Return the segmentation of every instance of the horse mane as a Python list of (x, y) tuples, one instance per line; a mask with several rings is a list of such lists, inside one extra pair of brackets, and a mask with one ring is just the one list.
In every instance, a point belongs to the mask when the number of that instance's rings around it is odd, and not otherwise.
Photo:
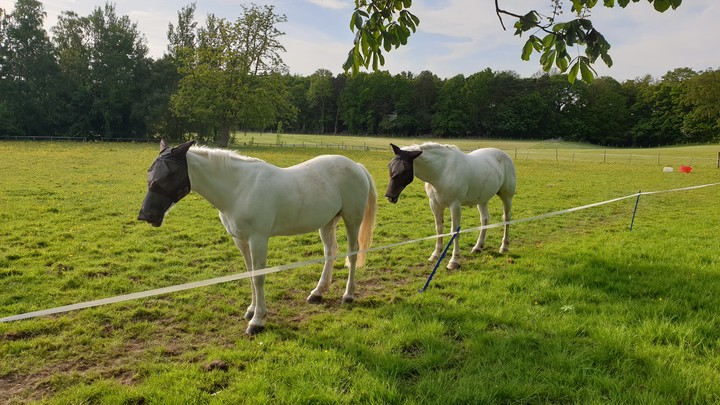
[(253, 162), (265, 162), (264, 160), (257, 158), (245, 156), (231, 150), (225, 149), (214, 148), (206, 146), (192, 146), (189, 151), (205, 157), (214, 162), (238, 161)]
[(417, 150), (425, 151), (440, 150), (449, 150), (456, 151), (460, 152), (460, 150), (457, 146), (449, 144), (441, 144), (433, 142), (426, 142), (419, 145), (415, 144), (409, 146), (403, 149), (410, 151)]

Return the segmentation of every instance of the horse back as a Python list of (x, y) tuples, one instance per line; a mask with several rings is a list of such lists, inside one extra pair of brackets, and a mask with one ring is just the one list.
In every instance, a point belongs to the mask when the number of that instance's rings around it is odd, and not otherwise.
[(474, 178), (473, 182), (486, 185), (492, 194), (506, 194), (511, 196), (515, 193), (516, 181), (516, 176), (514, 164), (512, 158), (505, 152), (496, 148), (481, 148), (467, 154), (468, 159), (471, 163), (471, 170)]

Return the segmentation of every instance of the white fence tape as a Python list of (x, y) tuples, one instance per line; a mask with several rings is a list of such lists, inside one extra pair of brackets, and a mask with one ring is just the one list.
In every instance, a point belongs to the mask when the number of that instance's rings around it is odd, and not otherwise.
[[(0, 318), (1, 323), (33, 318), (99, 306), (155, 296), (191, 289), (244, 279), (259, 275), (274, 273), (324, 262), (327, 259), (323, 257), (314, 259), (277, 266), (225, 276), (135, 293), (128, 294), (36, 311)], [(595, 207), (639, 196), (690, 190), (720, 185), (720, 183), (715, 183), (668, 190), (641, 192), (600, 202), (548, 213), (526, 218), (485, 225), (461, 230), (460, 233), (472, 232), (541, 219)], [(432, 236), (371, 248), (365, 250), (340, 254), (329, 258), (334, 259), (341, 259), (353, 254), (383, 250), (427, 240), (433, 240), (440, 236), (452, 236), (455, 232)]]

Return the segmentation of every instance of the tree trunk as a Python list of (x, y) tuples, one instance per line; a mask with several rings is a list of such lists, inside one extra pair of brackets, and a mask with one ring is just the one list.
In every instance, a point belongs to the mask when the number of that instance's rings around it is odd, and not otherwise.
[(217, 140), (217, 146), (224, 148), (228, 147), (230, 136), (230, 125), (228, 124), (224, 124), (221, 129), (220, 132), (219, 136)]

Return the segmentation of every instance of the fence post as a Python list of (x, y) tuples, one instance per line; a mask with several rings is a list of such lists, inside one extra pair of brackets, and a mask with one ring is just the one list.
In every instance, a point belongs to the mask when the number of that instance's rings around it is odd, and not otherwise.
[(717, 168), (720, 168), (720, 152), (718, 152), (717, 164)]

